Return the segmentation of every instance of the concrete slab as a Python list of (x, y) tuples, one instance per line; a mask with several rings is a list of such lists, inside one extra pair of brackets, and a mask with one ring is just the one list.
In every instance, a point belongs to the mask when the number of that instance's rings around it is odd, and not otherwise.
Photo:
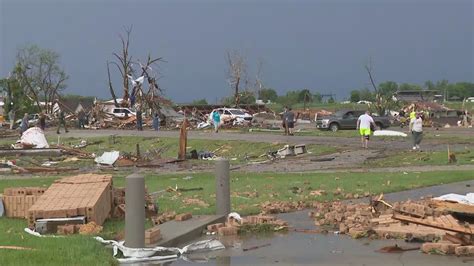
[(193, 216), (193, 218), (185, 221), (170, 221), (160, 225), (159, 226), (161, 232), (162, 238), (159, 242), (152, 246), (177, 247), (183, 244), (188, 242), (201, 236), (202, 232), (207, 228), (207, 225), (222, 222), (226, 219), (224, 215), (200, 215), (198, 216)]

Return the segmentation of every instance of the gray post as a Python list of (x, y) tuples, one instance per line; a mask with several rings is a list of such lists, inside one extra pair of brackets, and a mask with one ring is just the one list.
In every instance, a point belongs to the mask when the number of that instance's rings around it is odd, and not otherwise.
[(135, 173), (126, 177), (125, 204), (126, 204), (125, 221), (125, 241), (124, 246), (132, 248), (143, 248), (145, 245), (145, 188), (144, 177), (137, 173)]
[(225, 215), (229, 214), (231, 210), (230, 199), (230, 185), (229, 181), (230, 177), (230, 165), (228, 160), (223, 158), (216, 160), (215, 174), (216, 182), (216, 215)]

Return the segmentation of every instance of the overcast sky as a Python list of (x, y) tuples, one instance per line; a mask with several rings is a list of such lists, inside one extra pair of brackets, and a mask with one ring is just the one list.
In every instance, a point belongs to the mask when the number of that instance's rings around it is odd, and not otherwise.
[[(110, 97), (107, 85), (106, 60), (113, 60), (112, 52), (120, 50), (119, 34), (125, 26), (133, 25), (130, 51), (134, 58), (144, 61), (147, 54), (162, 57), (167, 61), (158, 67), (161, 74), (160, 85), (166, 90), (165, 95), (177, 102), (188, 102), (201, 97), (213, 102), (231, 93), (226, 78), (226, 50), (239, 50), (246, 56), (250, 77), (254, 79), (255, 67), (260, 58), (263, 62), (263, 85), (276, 89), (280, 93), (293, 89), (307, 88), (324, 93), (335, 93), (338, 99), (346, 98), (350, 90), (368, 86), (368, 79), (363, 67), (370, 57), (373, 63), (376, 82), (391, 80), (399, 82), (422, 83), (427, 80), (474, 81), (474, 17), (473, 0), (365, 0), (289, 1), (205, 0), (184, 1), (140, 0), (68, 0), (0, 0), (0, 77), (6, 76), (13, 67), (17, 48), (31, 43), (59, 52), (61, 63), (70, 77), (66, 93)], [(121, 94), (120, 83), (116, 74), (114, 80), (116, 90)]]

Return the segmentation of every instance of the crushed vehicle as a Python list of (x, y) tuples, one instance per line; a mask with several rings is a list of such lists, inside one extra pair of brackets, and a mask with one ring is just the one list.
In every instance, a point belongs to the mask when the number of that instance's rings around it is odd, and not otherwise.
[[(333, 114), (334, 115), (318, 117), (316, 121), (316, 128), (323, 130), (330, 130), (335, 132), (341, 129), (356, 129), (359, 116), (365, 113), (365, 111), (349, 110), (340, 110)], [(377, 128), (375, 129), (384, 129), (390, 127), (391, 123), (389, 118), (385, 116), (373, 116), (374, 121)]]

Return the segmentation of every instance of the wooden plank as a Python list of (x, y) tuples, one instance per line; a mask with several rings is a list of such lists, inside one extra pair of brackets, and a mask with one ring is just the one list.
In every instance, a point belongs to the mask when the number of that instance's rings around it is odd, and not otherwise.
[(473, 216), (474, 216), (474, 205), (470, 205), (454, 202), (435, 200), (431, 200), (431, 204), (438, 209), (452, 212), (469, 214)]
[(474, 228), (472, 225), (468, 227), (465, 227), (457, 225), (447, 225), (439, 222), (440, 218), (439, 217), (430, 222), (430, 219), (423, 219), (394, 213), (393, 217), (394, 219), (412, 223), (431, 227), (445, 230), (450, 231), (467, 234), (473, 235), (474, 233)]

